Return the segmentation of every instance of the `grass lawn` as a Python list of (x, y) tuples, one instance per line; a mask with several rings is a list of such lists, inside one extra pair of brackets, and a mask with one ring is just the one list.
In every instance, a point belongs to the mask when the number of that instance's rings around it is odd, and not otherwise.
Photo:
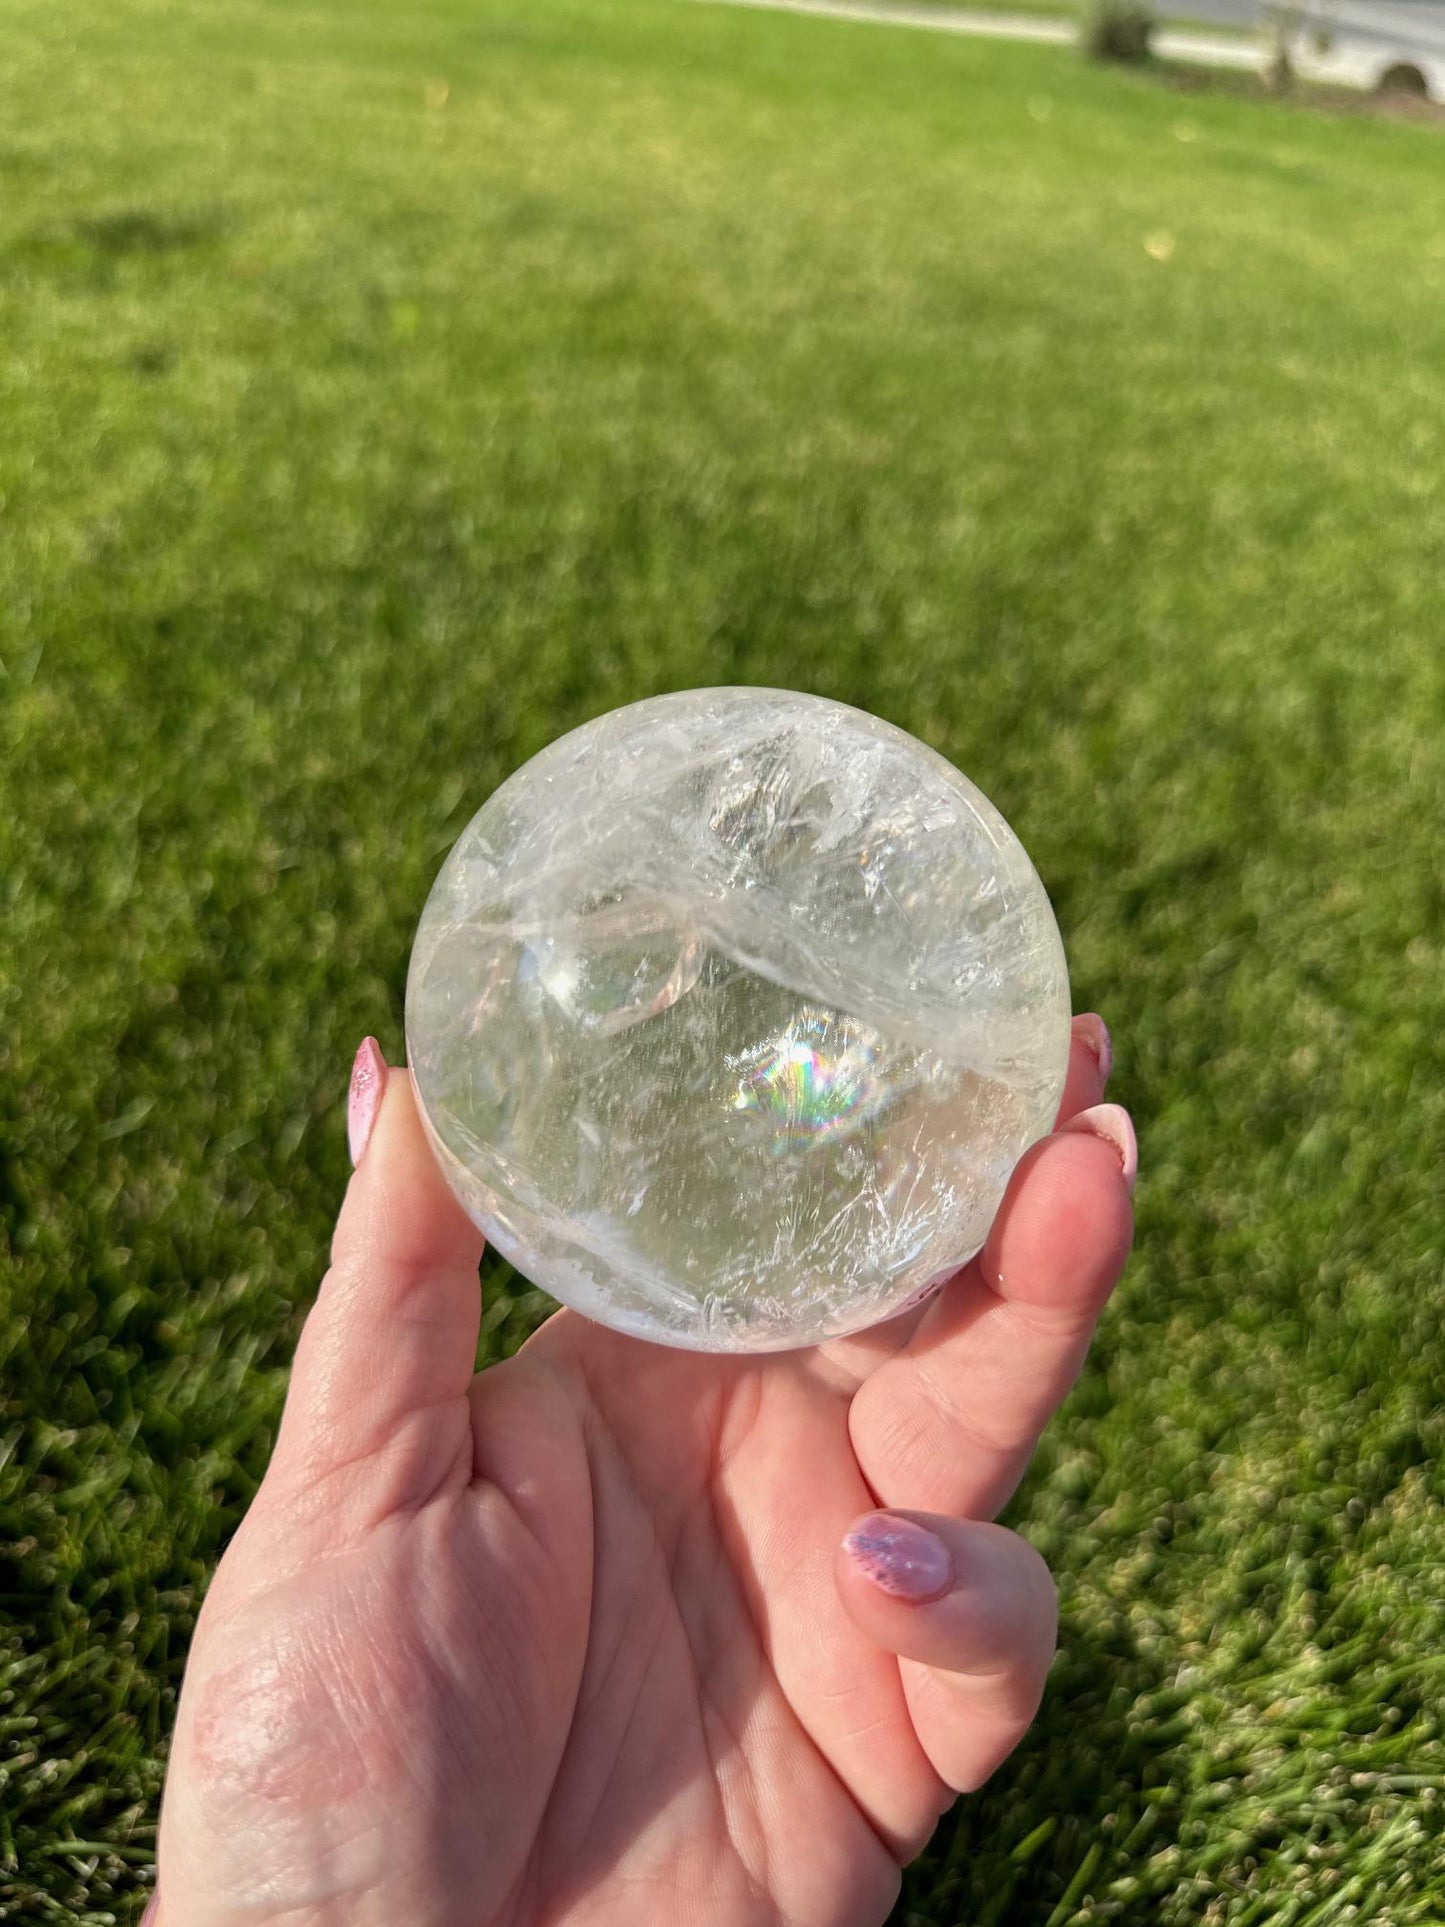
[[(0, 55), (0, 1920), (133, 1923), (150, 1884), (157, 1790), (189, 1633), (210, 1569), (260, 1479), (345, 1171), (343, 1100), (352, 1050), (368, 1028), (396, 1051), (409, 936), (442, 852), (502, 775), (567, 726), (645, 692), (720, 681), (798, 685), (877, 710), (953, 757), (1011, 817), (1055, 896), (1081, 1007), (1106, 1013), (1143, 1145), (1138, 1251), (1088, 1370), (1011, 1512), (1059, 1574), (1064, 1642), (1043, 1717), (1013, 1763), (947, 1821), (907, 1882), (898, 1923), (1411, 1925), (1445, 1917), (1445, 1537), (1441, 1461), (1445, 726), (1445, 148), (1429, 129), (1179, 93), (1054, 51), (654, 0), (10, 1)], [(488, 1354), (515, 1347), (543, 1304), (489, 1268)]]

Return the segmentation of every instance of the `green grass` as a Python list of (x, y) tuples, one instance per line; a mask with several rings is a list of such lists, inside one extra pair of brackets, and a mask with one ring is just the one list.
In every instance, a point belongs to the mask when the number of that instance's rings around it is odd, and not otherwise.
[[(907, 1884), (900, 1923), (1412, 1925), (1445, 1916), (1445, 1542), (1441, 1462), (1445, 724), (1445, 250), (1438, 137), (1421, 128), (1176, 93), (1058, 52), (648, 0), (10, 1), (0, 54), (0, 1911), (12, 1922), (133, 1922), (145, 1897), (167, 1731), (206, 1576), (259, 1481), (345, 1171), (342, 1104), (352, 1048), (368, 1028), (397, 1050), (408, 939), (441, 853), (500, 777), (562, 729), (648, 691), (731, 680), (807, 687), (878, 710), (955, 758), (1011, 817), (1055, 896), (1081, 1007), (1107, 1014), (1144, 1147), (1138, 1250), (1090, 1365), (1012, 1512), (1059, 1573), (1064, 1646), (1039, 1728), (992, 1786), (949, 1818)], [(518, 1343), (540, 1302), (489, 1272), (488, 1351)]]

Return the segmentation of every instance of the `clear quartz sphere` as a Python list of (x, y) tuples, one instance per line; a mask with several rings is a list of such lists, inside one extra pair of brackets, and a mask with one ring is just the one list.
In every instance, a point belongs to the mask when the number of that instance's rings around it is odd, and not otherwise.
[(894, 726), (832, 700), (770, 689), (718, 688), (653, 698), (599, 717), (548, 746), (497, 789), (456, 842), (425, 906), (412, 954), (405, 1007), (409, 1057), (428, 1134), (457, 1197), (499, 1251), (535, 1284), (589, 1317), (640, 1337), (699, 1350), (762, 1351), (801, 1346), (864, 1328), (902, 1310), (980, 1248), (1018, 1157), (1052, 1125), (1065, 1078), (1071, 1020), (1065, 955), (1047, 896), (1022, 846), (989, 801), (938, 754)]

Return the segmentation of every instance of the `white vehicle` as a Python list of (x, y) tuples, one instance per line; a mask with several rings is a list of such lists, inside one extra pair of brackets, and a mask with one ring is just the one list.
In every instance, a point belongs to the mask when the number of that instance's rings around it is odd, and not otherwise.
[(1283, 41), (1292, 67), (1302, 78), (1372, 91), (1445, 102), (1445, 7), (1436, 0), (1417, 0), (1417, 4), (1392, 4), (1390, 0), (1327, 0), (1315, 5), (1293, 4), (1266, 6), (1265, 21)]

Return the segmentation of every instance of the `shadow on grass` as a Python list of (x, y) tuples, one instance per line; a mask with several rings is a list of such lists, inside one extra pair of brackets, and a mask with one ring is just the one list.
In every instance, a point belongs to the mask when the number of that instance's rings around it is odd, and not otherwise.
[(97, 251), (111, 255), (158, 254), (177, 252), (209, 244), (224, 238), (234, 224), (228, 210), (217, 204), (194, 209), (132, 207), (74, 221), (72, 228), (74, 235)]
[[(1088, 1895), (1101, 1899), (1105, 1883), (1118, 1882), (1141, 1852), (1156, 1853), (1173, 1843), (1179, 1744), (1185, 1739), (1188, 1689), (1169, 1682), (1169, 1653), (1145, 1648), (1122, 1613), (1106, 1636), (1070, 1625), (1066, 1611), (1059, 1650), (1040, 1717), (1015, 1755), (980, 1794), (965, 1797), (942, 1823), (927, 1853), (907, 1871), (893, 1927), (967, 1922), (969, 1927), (999, 1927), (1071, 1917)], [(998, 1850), (1013, 1837), (1005, 1880), (998, 1880)], [(975, 1860), (988, 1871), (982, 1881), (975, 1876)], [(1034, 1822), (1026, 1831), (1018, 1823), (1021, 1814)]]
[(126, 264), (161, 263), (224, 243), (240, 225), (235, 214), (218, 202), (194, 207), (129, 207), (47, 223), (20, 234), (0, 251), (0, 280), (32, 271), (64, 284), (72, 281), (92, 290), (108, 291)]

